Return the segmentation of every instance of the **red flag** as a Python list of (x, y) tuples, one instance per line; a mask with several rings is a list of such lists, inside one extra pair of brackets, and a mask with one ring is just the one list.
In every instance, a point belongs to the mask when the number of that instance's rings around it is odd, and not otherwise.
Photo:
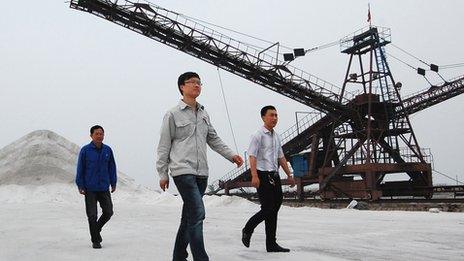
[(370, 5), (369, 3), (368, 8), (368, 17), (367, 22), (369, 22), (370, 24), (371, 20)]

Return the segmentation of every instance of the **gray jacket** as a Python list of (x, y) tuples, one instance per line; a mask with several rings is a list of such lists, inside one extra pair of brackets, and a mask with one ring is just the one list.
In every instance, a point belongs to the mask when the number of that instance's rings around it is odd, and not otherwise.
[(185, 103), (181, 100), (178, 105), (171, 109), (165, 114), (162, 125), (159, 143), (157, 151), (158, 155), (156, 166), (161, 180), (168, 180), (168, 168), (172, 177), (187, 174), (192, 174), (202, 176), (208, 176), (207, 151), (206, 143), (215, 151), (232, 162), (232, 159), (235, 154), (220, 138), (211, 124), (209, 116), (202, 105), (197, 103), (197, 111), (196, 113)]

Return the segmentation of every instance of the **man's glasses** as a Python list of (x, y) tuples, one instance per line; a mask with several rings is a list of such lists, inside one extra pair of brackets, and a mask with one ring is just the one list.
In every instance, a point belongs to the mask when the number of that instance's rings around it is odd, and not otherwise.
[(199, 86), (203, 86), (203, 83), (201, 81), (193, 80), (188, 80), (190, 81), (185, 81), (184, 84), (191, 84), (189, 83), (194, 84), (198, 84)]

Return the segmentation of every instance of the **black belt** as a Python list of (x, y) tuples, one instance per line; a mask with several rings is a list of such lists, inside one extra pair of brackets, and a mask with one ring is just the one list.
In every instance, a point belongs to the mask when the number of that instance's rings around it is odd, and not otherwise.
[(275, 171), (267, 171), (257, 170), (258, 173), (272, 174), (276, 174), (279, 172)]

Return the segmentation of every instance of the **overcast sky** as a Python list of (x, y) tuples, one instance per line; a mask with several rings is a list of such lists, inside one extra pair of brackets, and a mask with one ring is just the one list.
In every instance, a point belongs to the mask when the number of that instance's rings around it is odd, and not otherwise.
[[(161, 121), (165, 111), (177, 104), (179, 97), (176, 82), (178, 75), (186, 71), (197, 71), (205, 84), (199, 100), (207, 109), (218, 132), (225, 142), (234, 147), (221, 94), (217, 69), (209, 64), (92, 15), (74, 10), (62, 1), (8, 1), (3, 3), (0, 19), (0, 118), (1, 125), (0, 148), (37, 129), (51, 130), (80, 145), (89, 142), (88, 129), (95, 124), (101, 124), (106, 130), (106, 142), (114, 149), (119, 170), (135, 178), (137, 182), (150, 186), (157, 184), (158, 178), (155, 168), (156, 149)], [(335, 41), (367, 25), (367, 1), (329, 1), (219, 0), (169, 1), (153, 1), (159, 6), (216, 24), (274, 42), (278, 41), (287, 46), (308, 48)], [(373, 24), (391, 28), (393, 43), (426, 61), (442, 65), (464, 62), (463, 40), (462, 36), (464, 1), (425, 1), (421, 0), (383, 1), (370, 1)], [(450, 100), (413, 115), (411, 120), (420, 145), (432, 149), (435, 169), (453, 177), (457, 175), (464, 181), (463, 157), (464, 95)], [(312, 111), (305, 106), (227, 72), (221, 71), (225, 92), (240, 153), (247, 149), (250, 135), (261, 125), (259, 110), (263, 105), (274, 104), (278, 109), (280, 118), (277, 131), (282, 132), (295, 123), (295, 111)], [(294, 62), (294, 66), (341, 86), (348, 59), (337, 46), (316, 52)], [(403, 83), (402, 94), (406, 95), (427, 88), (427, 82), (406, 66), (389, 58), (394, 78)], [(222, 176), (234, 166), (210, 150), (209, 156), (211, 181)], [(387, 51), (415, 66), (422, 65), (393, 47), (387, 45)], [(446, 79), (464, 74), (464, 68), (442, 71)], [(434, 173), (434, 183), (452, 182)], [(431, 79), (435, 84), (439, 80), (432, 75)], [(240, 36), (233, 36), (246, 41), (251, 40)]]

